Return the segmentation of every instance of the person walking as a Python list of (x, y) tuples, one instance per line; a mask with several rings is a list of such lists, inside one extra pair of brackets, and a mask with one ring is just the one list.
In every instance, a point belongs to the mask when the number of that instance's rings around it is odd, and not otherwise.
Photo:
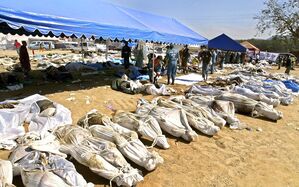
[(292, 63), (291, 58), (288, 54), (286, 61), (286, 69), (285, 73), (289, 75), (292, 68)]
[(17, 41), (19, 40), (15, 40), (14, 45), (18, 55), (20, 54), (20, 50), (21, 44)]
[(173, 50), (173, 45), (170, 45), (169, 48), (168, 53), (167, 51), (166, 56), (168, 61), (167, 70), (167, 74), (168, 80), (167, 84), (170, 84), (170, 79), (172, 79), (172, 80), (171, 84), (174, 85), (176, 75), (177, 65), (178, 57), (178, 53), (174, 48)]
[(211, 69), (210, 67), (211, 74), (213, 74), (215, 70), (215, 66), (217, 58), (217, 53), (215, 49), (212, 49), (211, 54), (212, 55), (211, 62)]
[(121, 57), (122, 57), (124, 61), (124, 65), (125, 69), (128, 69), (130, 65), (130, 63), (131, 49), (128, 45), (128, 42), (126, 41), (124, 42), (125, 44), (122, 49), (121, 52)]
[(279, 71), (283, 62), (283, 57), (280, 55), (278, 58), (278, 69)]
[(27, 43), (24, 41), (22, 41), (22, 46), (20, 48), (20, 52), (19, 56), (21, 67), (26, 77), (27, 75), (28, 77), (28, 74), (31, 69), (30, 61), (29, 56), (27, 49)]
[(185, 45), (183, 49), (180, 52), (181, 66), (183, 70), (183, 73), (186, 74), (188, 73), (188, 64), (190, 57), (189, 48), (188, 50), (188, 45)]
[(198, 55), (199, 62), (200, 61), (202, 61), (202, 76), (205, 82), (206, 81), (208, 80), (208, 67), (211, 60), (211, 52), (209, 50), (208, 51), (204, 45), (202, 48), (202, 50)]

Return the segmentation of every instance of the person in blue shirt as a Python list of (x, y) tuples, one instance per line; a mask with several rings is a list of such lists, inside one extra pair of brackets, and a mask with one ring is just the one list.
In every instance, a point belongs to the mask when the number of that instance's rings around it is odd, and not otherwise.
[(166, 54), (166, 58), (168, 59), (167, 71), (168, 83), (166, 84), (170, 84), (170, 79), (172, 79), (172, 85), (174, 85), (174, 83), (176, 75), (177, 65), (178, 57), (178, 53), (174, 48), (173, 50), (173, 45), (171, 45), (170, 44), (169, 49)]

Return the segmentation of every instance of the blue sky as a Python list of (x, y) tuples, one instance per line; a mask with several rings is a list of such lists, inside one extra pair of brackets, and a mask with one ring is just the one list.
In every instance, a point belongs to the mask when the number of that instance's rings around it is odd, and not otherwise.
[(263, 38), (269, 38), (270, 34), (257, 35), (256, 22), (253, 18), (263, 7), (263, 0), (105, 0), (116, 4), (161, 15), (175, 18), (199, 33), (204, 36), (210, 39), (220, 34), (225, 33), (236, 39)]

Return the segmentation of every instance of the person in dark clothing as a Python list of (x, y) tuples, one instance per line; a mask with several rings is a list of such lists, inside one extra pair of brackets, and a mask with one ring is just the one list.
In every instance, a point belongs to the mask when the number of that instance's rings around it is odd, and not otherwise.
[(211, 60), (211, 58), (212, 56), (210, 51), (205, 48), (207, 47), (203, 46), (203, 49), (200, 53), (199, 51), (198, 57), (199, 61), (202, 61), (202, 76), (205, 82), (206, 80), (207, 82), (208, 76), (208, 67)]
[(128, 69), (130, 64), (130, 59), (129, 61), (131, 54), (131, 49), (128, 45), (128, 43), (129, 42), (125, 41), (125, 45), (122, 49), (121, 52), (121, 56), (124, 60), (124, 65), (125, 69)]
[(184, 47), (180, 52), (181, 66), (183, 70), (183, 73), (186, 74), (188, 73), (187, 66), (189, 61), (190, 55), (189, 50), (187, 45), (184, 46)]
[(291, 68), (292, 70), (292, 66), (291, 57), (290, 56), (287, 56), (286, 63), (286, 69), (285, 73), (289, 75), (290, 73)]
[(282, 64), (283, 64), (283, 57), (280, 55), (278, 58), (278, 71), (280, 69)]
[(24, 41), (22, 41), (22, 46), (20, 48), (20, 54), (19, 56), (21, 67), (25, 75), (28, 76), (28, 74), (31, 69), (30, 61), (29, 56), (27, 49), (27, 43)]

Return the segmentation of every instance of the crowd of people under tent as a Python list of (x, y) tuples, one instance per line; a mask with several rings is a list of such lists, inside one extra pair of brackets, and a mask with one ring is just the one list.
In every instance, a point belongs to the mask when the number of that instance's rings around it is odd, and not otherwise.
[[(133, 50), (129, 46), (127, 41), (124, 41), (124, 45), (121, 50), (121, 56), (123, 59), (124, 68), (127, 70), (131, 66), (130, 60), (133, 53), (135, 61), (135, 66), (139, 68), (147, 68), (150, 82), (156, 83), (161, 76), (167, 75), (167, 84), (174, 84), (177, 72), (178, 66), (183, 74), (187, 74), (189, 65), (200, 67), (201, 65), (202, 76), (204, 81), (207, 81), (209, 72), (213, 74), (217, 69), (221, 70), (224, 68), (224, 64), (232, 64), (259, 63), (259, 55), (257, 52), (254, 57), (250, 57), (245, 53), (229, 51), (223, 51), (215, 49), (209, 49), (205, 46), (202, 45), (197, 55), (193, 58), (187, 44), (179, 50), (175, 49), (172, 44), (166, 46), (166, 54), (164, 57), (160, 54), (149, 53), (145, 52), (143, 43), (137, 44)], [(14, 45), (19, 56), (21, 68), (26, 78), (31, 70), (30, 60), (27, 49), (27, 44), (24, 40), (21, 45), (16, 39)], [(293, 60), (291, 56), (282, 57), (281, 55), (278, 59), (278, 70), (283, 64), (286, 68), (285, 74), (289, 74), (293, 67)]]

